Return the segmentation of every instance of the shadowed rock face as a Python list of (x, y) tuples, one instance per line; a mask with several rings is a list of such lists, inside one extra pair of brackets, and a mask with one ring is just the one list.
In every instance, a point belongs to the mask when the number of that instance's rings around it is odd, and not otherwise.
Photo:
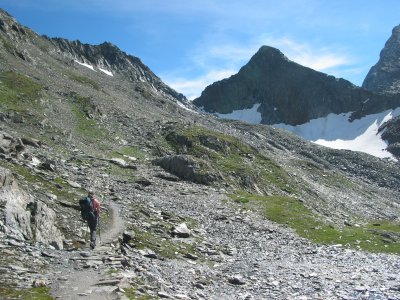
[(346, 80), (336, 78), (300, 65), (289, 60), (278, 50), (271, 47), (263, 46), (239, 72), (231, 77), (215, 83), (207, 87), (199, 98), (194, 100), (194, 104), (208, 112), (229, 113), (235, 110), (250, 108), (257, 103), (261, 103), (259, 110), (262, 116), (262, 123), (269, 124), (284, 123), (294, 125), (302, 124), (312, 119), (323, 117), (331, 113), (336, 114), (353, 111), (356, 117), (375, 112), (397, 105), (395, 100), (382, 95), (378, 95), (354, 85)]
[(375, 92), (380, 93), (393, 94), (400, 93), (400, 25), (393, 28), (391, 36), (386, 43), (380, 54), (380, 58), (376, 65), (371, 68), (364, 81), (362, 86), (366, 89)]

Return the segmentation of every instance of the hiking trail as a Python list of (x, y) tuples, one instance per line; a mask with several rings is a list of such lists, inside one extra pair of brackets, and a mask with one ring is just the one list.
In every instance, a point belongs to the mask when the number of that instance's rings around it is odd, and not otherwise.
[(120, 259), (114, 249), (112, 243), (124, 229), (124, 223), (119, 213), (119, 207), (116, 203), (108, 202), (108, 206), (110, 213), (110, 221), (106, 224), (100, 224), (101, 233), (97, 235), (97, 246), (94, 250), (90, 250), (89, 243), (80, 251), (76, 251), (70, 252), (64, 251), (59, 263), (59, 268), (55, 267), (54, 278), (51, 288), (51, 295), (56, 299), (80, 299), (84, 298), (89, 299), (121, 299), (114, 291), (116, 288), (112, 283), (105, 272), (105, 267), (112, 267), (113, 261), (117, 261), (120, 265)]

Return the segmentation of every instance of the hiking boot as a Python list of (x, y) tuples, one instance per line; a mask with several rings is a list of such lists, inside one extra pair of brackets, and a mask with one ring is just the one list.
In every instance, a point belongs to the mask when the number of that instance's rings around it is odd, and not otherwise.
[(95, 243), (93, 242), (90, 243), (90, 248), (93, 250), (95, 247)]

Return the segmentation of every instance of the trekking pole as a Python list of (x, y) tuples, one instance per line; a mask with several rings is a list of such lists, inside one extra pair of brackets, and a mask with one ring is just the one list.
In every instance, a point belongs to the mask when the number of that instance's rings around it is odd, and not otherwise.
[(100, 245), (101, 243), (101, 229), (100, 222), (100, 218), (98, 215), (98, 223), (99, 229), (99, 233)]
[(91, 236), (90, 238), (90, 232), (89, 225), (86, 221), (87, 227), (87, 231), (86, 235), (87, 239), (85, 240), (90, 240)]

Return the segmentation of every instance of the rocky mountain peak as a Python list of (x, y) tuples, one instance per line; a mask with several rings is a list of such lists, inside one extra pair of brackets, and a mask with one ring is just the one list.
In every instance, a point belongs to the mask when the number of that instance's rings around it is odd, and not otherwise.
[[(261, 114), (261, 123), (268, 124), (275, 124), (282, 123), (296, 125), (305, 123), (312, 119), (324, 117), (331, 113), (338, 114), (353, 111), (358, 118), (363, 114), (379, 111), (384, 106), (396, 106), (394, 99), (387, 99), (383, 96), (374, 95), (370, 92), (355, 86), (351, 82), (316, 71), (289, 60), (280, 50), (264, 45), (237, 74), (207, 87), (203, 92), (200, 97), (194, 100), (194, 104), (208, 112), (224, 114), (231, 113), (236, 110), (250, 109), (259, 104), (257, 111)], [(367, 107), (364, 103), (369, 98)]]
[(362, 86), (367, 89), (376, 92), (394, 94), (400, 93), (400, 25), (393, 28), (391, 36), (386, 43), (380, 54), (380, 58), (377, 64), (371, 68), (364, 81)]

